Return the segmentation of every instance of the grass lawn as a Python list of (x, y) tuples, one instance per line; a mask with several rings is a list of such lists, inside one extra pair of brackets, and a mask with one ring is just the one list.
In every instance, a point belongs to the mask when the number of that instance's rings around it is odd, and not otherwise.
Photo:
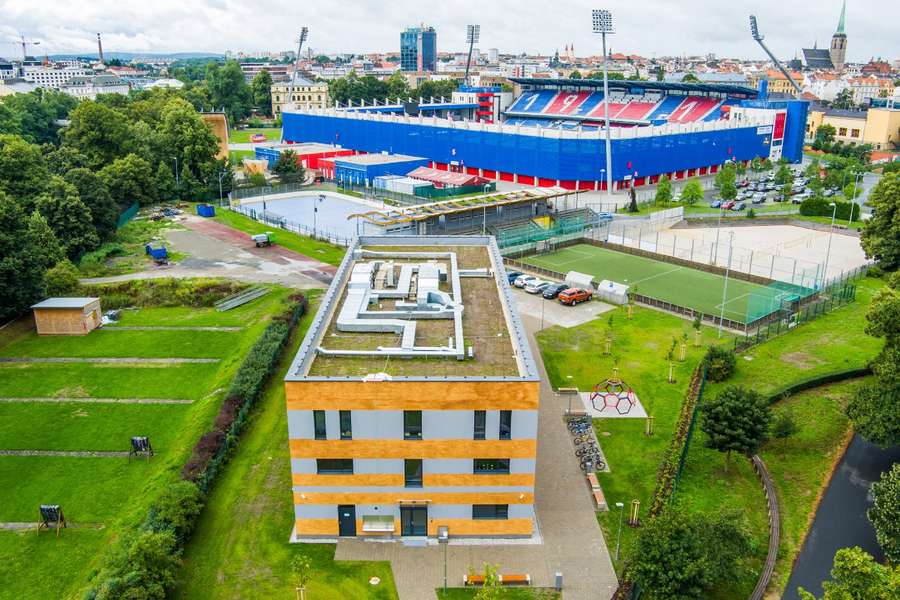
[[(345, 248), (290, 232), (279, 229), (275, 232), (276, 244), (288, 249), (331, 265), (339, 265), (346, 251)], [(216, 211), (215, 220), (221, 223), (249, 234), (262, 233), (273, 230), (272, 226), (261, 223), (235, 212), (224, 209)]]
[[(621, 308), (583, 325), (569, 329), (557, 327), (546, 329), (537, 335), (546, 369), (554, 387), (576, 387), (585, 392), (611, 375), (614, 362), (618, 361), (621, 377), (633, 387), (649, 415), (654, 417), (654, 436), (644, 436), (645, 421), (641, 419), (594, 419), (598, 439), (611, 469), (610, 473), (597, 473), (609, 506), (621, 501), (627, 505), (636, 498), (641, 502), (641, 514), (645, 516), (656, 481), (657, 469), (670, 440), (692, 371), (709, 345), (717, 341), (715, 328), (702, 327), (701, 348), (693, 347), (693, 330), (689, 321), (645, 307), (635, 307), (633, 320), (626, 320), (626, 310)], [(686, 362), (676, 362), (676, 384), (666, 383), (668, 367), (665, 355), (674, 337), (680, 338), (683, 333), (689, 333)], [(598, 517), (607, 541), (615, 540), (619, 516), (615, 509), (609, 513), (599, 513)], [(614, 342), (612, 356), (603, 356), (608, 314), (614, 314)], [(622, 559), (628, 558), (636, 531), (625, 526), (622, 535)]]
[[(760, 205), (754, 205), (745, 201), (747, 205), (747, 209), (743, 211), (734, 211), (726, 210), (722, 216), (723, 220), (730, 218), (747, 218), (747, 212), (752, 208), (755, 214), (759, 215), (771, 212), (784, 212), (799, 213), (799, 207), (788, 203), (768, 203)], [(692, 206), (685, 206), (685, 215), (689, 216), (696, 215), (703, 215), (709, 218), (718, 218), (719, 209), (710, 208), (707, 203), (699, 203)]]
[[(798, 214), (795, 218), (799, 220), (817, 223), (827, 225), (831, 225), (831, 217), (823, 216), (803, 216)], [(835, 220), (835, 227), (842, 226), (849, 229), (858, 230), (863, 229), (864, 221), (857, 219), (850, 223), (846, 220)]]
[(230, 129), (228, 135), (229, 143), (250, 143), (251, 136), (257, 134), (262, 134), (270, 141), (277, 141), (281, 139), (281, 128), (247, 128), (245, 129)]
[[(88, 457), (0, 457), (0, 521), (36, 521), (40, 503), (59, 503), (72, 523), (101, 523), (101, 530), (75, 528), (62, 532), (63, 544), (78, 556), (69, 556), (44, 543), (51, 535), (32, 536), (3, 532), (0, 541), (0, 597), (20, 598), (81, 597), (110, 542), (141, 521), (160, 487), (176, 478), (197, 437), (209, 426), (235, 370), (272, 315), (281, 312), (289, 290), (278, 288), (243, 310), (243, 329), (238, 332), (131, 331), (96, 331), (85, 337), (37, 337), (30, 330), (3, 337), (0, 353), (7, 355), (78, 356), (116, 356), (181, 354), (212, 355), (223, 359), (217, 364), (158, 365), (148, 368), (132, 365), (52, 364), (4, 366), (0, 380), (0, 395), (21, 397), (44, 396), (70, 396), (191, 398), (199, 400), (191, 405), (146, 405), (67, 403), (0, 403), (0, 449), (35, 450), (126, 450), (131, 435), (149, 435), (157, 454), (151, 461)], [(166, 321), (180, 311), (145, 308), (132, 314), (135, 320), (147, 322)], [(29, 560), (2, 560), (3, 556), (29, 556)], [(213, 315), (204, 309), (205, 320)]]
[[(245, 431), (236, 453), (212, 491), (194, 534), (186, 550), (184, 564), (175, 596), (179, 598), (294, 598), (294, 592), (290, 578), (292, 559), (301, 553), (310, 559), (315, 573), (307, 597), (319, 599), (369, 598), (386, 600), (396, 598), (390, 566), (387, 562), (336, 562), (333, 558), (335, 546), (331, 544), (289, 544), (287, 540), (293, 525), (290, 463), (287, 440), (287, 428), (282, 377), (294, 355), (316, 308), (312, 305), (294, 336), (280, 368), (257, 408), (253, 421)], [(374, 575), (382, 580), (378, 586), (372, 586), (367, 582)]]
[[(550, 253), (522, 258), (523, 262), (564, 273), (573, 270), (593, 275), (598, 281), (606, 279), (629, 284), (634, 291), (646, 296), (710, 314), (718, 315), (721, 310), (721, 302), (724, 277), (701, 270), (585, 244), (578, 244)], [(728, 284), (725, 317), (740, 322), (745, 322), (749, 305), (756, 305), (772, 297), (777, 292), (764, 286), (737, 279), (731, 277)]]
[(241, 168), (242, 162), (244, 158), (255, 158), (255, 150), (229, 150), (229, 157), (232, 164), (237, 168)]
[[(141, 218), (131, 221), (118, 230), (111, 241), (106, 242), (99, 248), (82, 256), (78, 263), (79, 270), (84, 277), (110, 276), (141, 271), (153, 263), (147, 256), (144, 247), (147, 242), (162, 240), (167, 230), (183, 229), (182, 226), (168, 219), (157, 221)], [(172, 253), (169, 258), (172, 262), (183, 259), (184, 255)]]
[(227, 311), (219, 311), (213, 307), (207, 308), (181, 307), (164, 307), (156, 308), (152, 311), (136, 310), (125, 310), (121, 312), (119, 321), (112, 326), (175, 326), (184, 327), (211, 326), (240, 327), (244, 326), (246, 319), (259, 309), (258, 303), (252, 302)]

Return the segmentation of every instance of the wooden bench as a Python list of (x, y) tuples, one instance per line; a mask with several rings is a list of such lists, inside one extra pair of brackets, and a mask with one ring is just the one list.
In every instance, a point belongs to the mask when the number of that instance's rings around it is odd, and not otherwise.
[(591, 472), (586, 477), (595, 501), (597, 511), (608, 512), (609, 508), (595, 473)]
[(587, 479), (590, 486), (592, 490), (596, 490), (600, 488), (596, 473), (592, 472), (587, 475)]
[[(530, 574), (499, 574), (498, 579), (501, 585), (524, 585), (526, 586), (531, 585)], [(477, 574), (470, 575), (466, 574), (463, 578), (464, 586), (479, 586), (484, 584), (485, 579), (483, 575)]]

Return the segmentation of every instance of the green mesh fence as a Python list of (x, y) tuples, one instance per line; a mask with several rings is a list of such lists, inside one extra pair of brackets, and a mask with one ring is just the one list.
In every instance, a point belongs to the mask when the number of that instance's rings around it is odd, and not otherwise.
[(500, 248), (522, 245), (559, 238), (571, 234), (581, 234), (587, 224), (584, 214), (562, 216), (553, 221), (551, 226), (547, 228), (541, 227), (531, 221), (519, 225), (501, 228), (497, 232), (496, 238)]

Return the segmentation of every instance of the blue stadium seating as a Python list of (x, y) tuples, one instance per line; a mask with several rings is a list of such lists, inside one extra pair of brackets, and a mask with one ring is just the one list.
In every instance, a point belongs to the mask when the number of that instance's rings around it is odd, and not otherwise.
[(665, 119), (684, 101), (685, 97), (683, 96), (666, 96), (660, 104), (646, 119), (652, 121), (656, 119)]
[(534, 114), (540, 114), (557, 95), (557, 90), (540, 90), (535, 92), (528, 92), (519, 97), (507, 111), (511, 113)]

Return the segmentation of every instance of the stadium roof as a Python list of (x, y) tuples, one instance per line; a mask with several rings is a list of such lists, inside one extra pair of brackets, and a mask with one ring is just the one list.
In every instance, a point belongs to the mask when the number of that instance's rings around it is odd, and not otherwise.
[(488, 180), (475, 175), (445, 171), (424, 167), (419, 167), (408, 174), (408, 177), (451, 186), (458, 186), (481, 185), (488, 182)]
[(812, 48), (814, 49), (803, 48), (804, 62), (808, 68), (817, 69), (833, 69), (833, 65), (831, 59), (829, 49), (824, 49)]
[[(610, 80), (608, 84), (610, 89), (617, 90), (625, 90), (630, 93), (635, 89), (666, 92), (673, 91), (719, 93), (741, 95), (756, 97), (758, 92), (752, 88), (738, 85), (707, 83), (690, 83), (658, 82), (631, 80)], [(522, 85), (530, 85), (548, 87), (581, 87), (602, 88), (604, 82), (600, 79), (552, 79), (530, 78), (509, 78), (512, 82)]]

